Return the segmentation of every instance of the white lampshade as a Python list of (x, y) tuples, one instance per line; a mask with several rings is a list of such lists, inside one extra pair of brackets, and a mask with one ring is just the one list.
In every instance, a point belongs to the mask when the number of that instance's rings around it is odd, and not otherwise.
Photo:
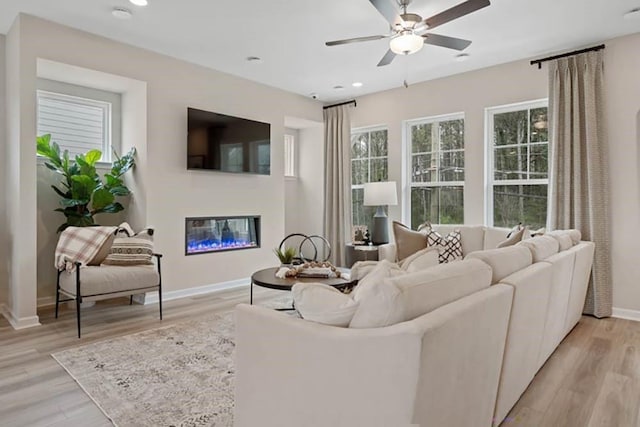
[(406, 55), (414, 53), (420, 50), (424, 45), (424, 40), (421, 36), (417, 35), (410, 31), (403, 31), (398, 35), (392, 38), (390, 42), (390, 48), (394, 53), (399, 54), (404, 54)]
[(396, 183), (392, 181), (393, 182), (373, 182), (364, 184), (364, 206), (374, 206), (393, 205), (397, 205), (397, 200)]

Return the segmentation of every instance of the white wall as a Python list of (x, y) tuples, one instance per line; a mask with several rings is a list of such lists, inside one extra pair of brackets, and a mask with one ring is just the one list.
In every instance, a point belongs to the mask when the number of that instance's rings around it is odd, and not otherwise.
[[(6, 219), (6, 206), (4, 176), (0, 174), (0, 180), (4, 181), (0, 185), (0, 305), (7, 302), (8, 285), (6, 263), (7, 254)], [(5, 70), (5, 36), (0, 34), (0, 169), (4, 175), (6, 170), (5, 133), (5, 110), (6, 100), (5, 91), (6, 87)]]
[(640, 61), (640, 33), (606, 42), (605, 57), (605, 112), (609, 149), (610, 178), (611, 252), (613, 276), (613, 306), (621, 309), (640, 310), (640, 265), (638, 258), (640, 231)]
[[(318, 122), (322, 120), (321, 105), (315, 101), (256, 83), (65, 27), (27, 15), (20, 15), (14, 25), (20, 36), (17, 46), (20, 60), (14, 63), (17, 92), (12, 94), (22, 107), (17, 120), (24, 125), (22, 134), (12, 134), (11, 142), (17, 147), (28, 172), (20, 175), (19, 185), (34, 189), (33, 198), (25, 201), (21, 206), (34, 214), (20, 222), (20, 230), (36, 226), (35, 107), (36, 61), (40, 58), (137, 80), (146, 84), (146, 114), (138, 116), (137, 122), (146, 125), (145, 151), (139, 154), (139, 167), (136, 171), (142, 191), (135, 190), (134, 197), (146, 196), (135, 223), (153, 225), (156, 229), (156, 249), (163, 253), (163, 284), (168, 291), (247, 278), (254, 270), (271, 265), (276, 261), (271, 251), (281, 240), (285, 232), (284, 221), (283, 137), (285, 115), (293, 115)], [(187, 110), (188, 106), (271, 123), (272, 157), (272, 172), (270, 176), (241, 175), (186, 170)], [(184, 257), (184, 218), (188, 216), (237, 215), (262, 215), (262, 247), (258, 249)], [(35, 293), (36, 286), (35, 273), (19, 286), (20, 294)], [(32, 235), (33, 249), (23, 251), (24, 262), (33, 266), (36, 262), (35, 235)], [(128, 133), (135, 133), (136, 123), (123, 123), (123, 146)], [(123, 112), (129, 109), (127, 97), (123, 95)], [(14, 279), (11, 289), (19, 289)], [(12, 264), (18, 263), (14, 256)]]
[[(518, 61), (432, 81), (370, 95), (358, 99), (358, 107), (352, 110), (352, 127), (359, 127), (386, 124), (389, 129), (389, 180), (403, 181), (402, 170), (403, 149), (402, 144), (402, 121), (410, 119), (457, 112), (465, 112), (465, 222), (469, 224), (484, 224), (485, 172), (484, 168), (485, 108), (524, 101), (546, 98), (548, 94), (546, 69), (539, 70), (527, 61)], [(640, 236), (640, 188), (639, 153), (640, 69), (640, 56), (638, 50), (640, 34), (606, 41), (605, 58), (605, 93), (610, 165), (611, 237), (614, 296), (614, 307), (640, 311), (640, 287), (637, 279), (640, 275), (640, 265), (637, 261), (638, 243)], [(402, 221), (400, 204), (390, 209), (390, 218)]]

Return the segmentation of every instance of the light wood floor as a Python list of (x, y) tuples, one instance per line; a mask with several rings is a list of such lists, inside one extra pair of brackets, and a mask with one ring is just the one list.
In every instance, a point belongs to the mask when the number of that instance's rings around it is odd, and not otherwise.
[[(6, 321), (0, 317), (0, 426), (110, 426), (109, 422), (95, 405), (49, 354), (65, 349), (104, 339), (146, 330), (200, 316), (205, 313), (228, 310), (239, 302), (248, 302), (248, 289), (229, 292), (166, 302), (162, 324), (158, 319), (157, 306), (128, 305), (128, 299), (118, 299), (102, 302), (83, 312), (83, 337), (79, 341), (76, 336), (74, 309), (62, 309), (60, 319), (54, 319), (52, 308), (42, 309), (39, 313), (43, 326), (15, 332)], [(502, 425), (506, 427), (517, 426), (601, 426), (640, 427), (640, 323), (617, 319), (599, 319), (584, 317), (546, 363)], [(277, 291), (257, 289), (255, 295), (257, 302), (273, 296)]]

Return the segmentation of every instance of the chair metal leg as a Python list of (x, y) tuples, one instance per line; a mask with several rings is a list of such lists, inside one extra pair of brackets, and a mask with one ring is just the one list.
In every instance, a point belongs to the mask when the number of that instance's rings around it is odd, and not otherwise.
[(59, 285), (60, 277), (60, 272), (59, 270), (57, 274), (56, 293), (56, 297), (55, 312), (55, 316), (56, 320), (58, 318), (59, 308), (59, 301), (60, 283)]
[(77, 295), (76, 300), (77, 320), (77, 326), (78, 338), (81, 338), (81, 316), (80, 312), (81, 308), (81, 302), (79, 297)]
[(82, 301), (80, 285), (80, 264), (76, 262), (76, 302), (77, 320), (78, 338), (81, 338), (81, 303)]
[(130, 305), (134, 304), (133, 303), (133, 295), (131, 295), (130, 298)]
[(161, 321), (163, 317), (162, 312), (162, 286), (161, 265), (161, 255), (156, 255), (157, 259), (157, 264), (159, 276), (158, 292), (159, 302), (159, 311), (160, 319)]

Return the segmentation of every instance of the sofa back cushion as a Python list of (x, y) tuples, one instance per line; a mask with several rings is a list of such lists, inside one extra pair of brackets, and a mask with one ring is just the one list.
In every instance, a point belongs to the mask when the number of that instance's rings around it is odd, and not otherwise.
[(491, 284), (495, 284), (505, 277), (532, 264), (532, 255), (529, 249), (519, 245), (501, 248), (478, 251), (471, 253), (464, 260), (477, 259), (482, 261), (491, 267), (492, 275)]
[(387, 279), (387, 284), (399, 290), (404, 311), (404, 320), (410, 320), (430, 312), (439, 307), (486, 288), (490, 287), (491, 273), (491, 268), (484, 263), (477, 260), (466, 260), (443, 264), (413, 273), (406, 274)]
[[(557, 239), (560, 245), (560, 251), (566, 250), (571, 247), (577, 244), (581, 241), (581, 234), (579, 230), (573, 229), (567, 230), (554, 230), (545, 234), (553, 237)], [(568, 242), (570, 242), (570, 246), (568, 248)]]
[(522, 246), (528, 248), (531, 252), (534, 263), (539, 262), (555, 254), (559, 251), (559, 244), (556, 239), (548, 235), (541, 236), (537, 236), (518, 243), (518, 246)]
[(409, 273), (422, 270), (431, 267), (439, 265), (439, 252), (438, 248), (432, 247), (428, 247), (409, 256), (399, 263), (401, 269)]
[(485, 227), (484, 242), (482, 249), (493, 249), (497, 248), (500, 243), (504, 241), (508, 237), (511, 230), (506, 228), (492, 227)]

